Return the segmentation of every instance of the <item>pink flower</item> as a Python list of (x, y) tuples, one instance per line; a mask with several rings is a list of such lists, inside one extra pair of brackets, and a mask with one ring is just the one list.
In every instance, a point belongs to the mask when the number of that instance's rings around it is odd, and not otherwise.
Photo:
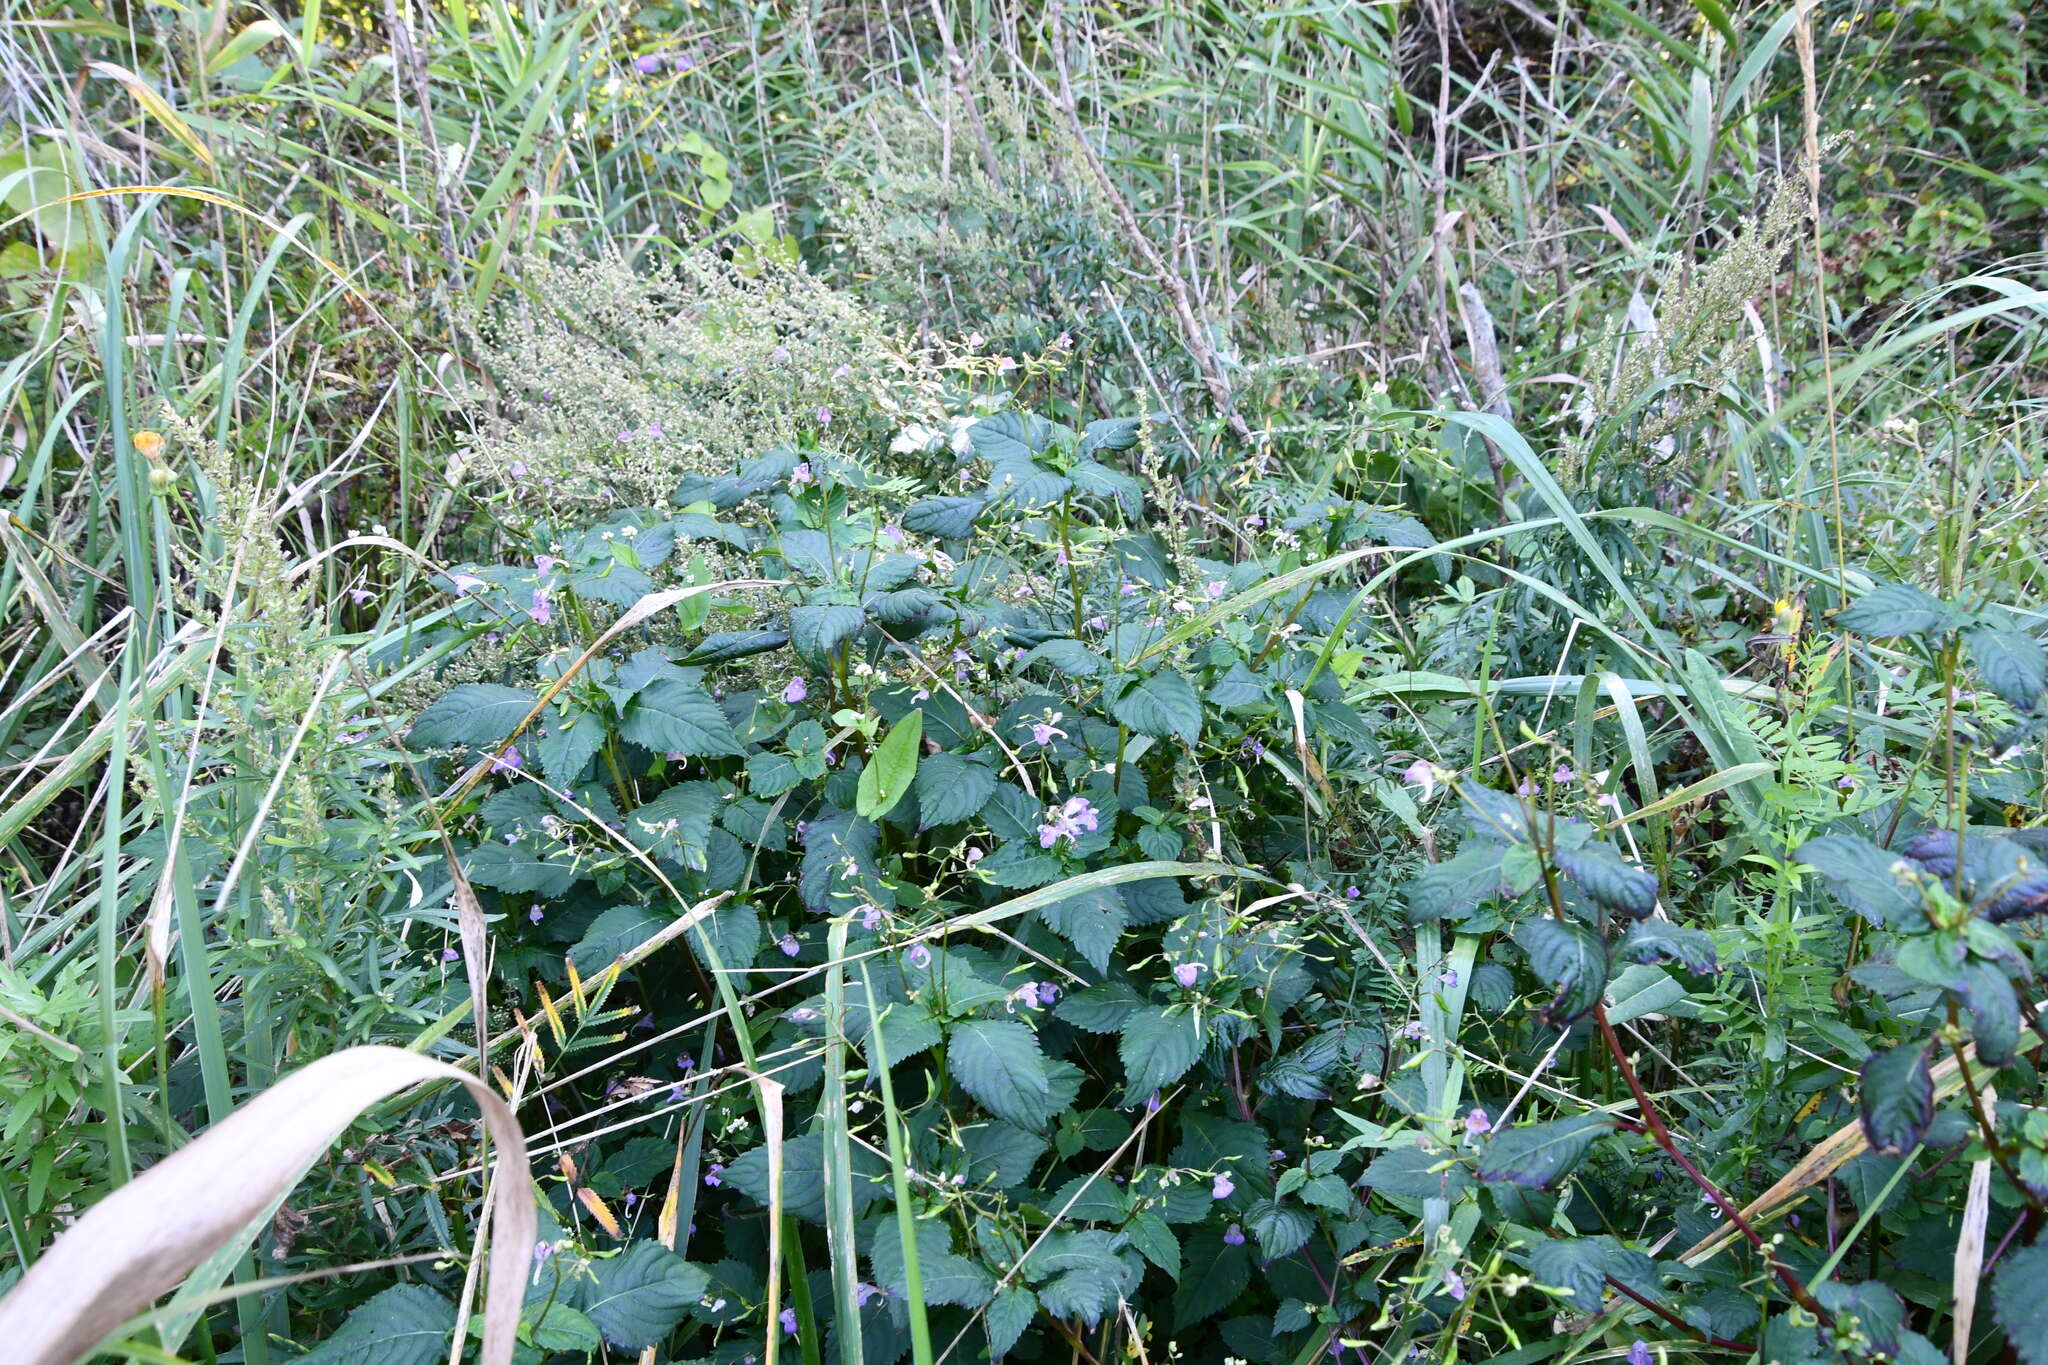
[(1219, 1201), (1230, 1197), (1235, 1191), (1235, 1185), (1228, 1174), (1220, 1172), (1214, 1176), (1212, 1183), (1212, 1198)]
[(786, 684), (781, 693), (781, 700), (786, 703), (793, 704), (804, 701), (808, 696), (808, 689), (804, 677), (794, 677)]
[(1466, 1115), (1463, 1122), (1464, 1130), (1468, 1138), (1476, 1138), (1491, 1131), (1492, 1124), (1485, 1110), (1475, 1106)]
[(832, 409), (821, 405), (814, 414), (815, 419), (820, 426), (829, 426), (834, 416)]
[(1220, 599), (1227, 592), (1227, 583), (1218, 581), (1208, 583), (1205, 588), (1208, 597), (1212, 599)]
[(551, 623), (552, 615), (551, 606), (544, 592), (536, 590), (532, 596), (532, 604), (529, 610), (530, 617), (537, 623), (544, 626)]
[(1203, 969), (1201, 963), (1185, 962), (1175, 966), (1172, 973), (1176, 981), (1184, 988), (1193, 988), (1197, 983)]
[(551, 574), (559, 562), (554, 556), (544, 554), (536, 556), (534, 561), (537, 573), (540, 577), (545, 578)]
[(485, 579), (466, 573), (454, 572), (448, 575), (456, 595), (463, 596), (488, 585)]
[(810, 464), (804, 461), (793, 468), (789, 477), (789, 482), (792, 489), (808, 484), (814, 480)]
[(922, 943), (912, 945), (907, 954), (907, 959), (911, 966), (921, 970), (929, 967), (932, 960), (932, 955), (928, 946)]
[(1099, 827), (1099, 813), (1085, 797), (1075, 797), (1069, 799), (1064, 805), (1049, 811), (1049, 821), (1037, 827), (1041, 848), (1050, 849), (1061, 837), (1075, 843), (1083, 832), (1095, 832)]
[(1065, 733), (1047, 721), (1032, 724), (1032, 741), (1039, 746), (1049, 746), (1055, 737), (1064, 737)]
[(374, 599), (375, 595), (373, 591), (363, 588), (348, 589), (348, 595), (353, 603), (359, 606)]

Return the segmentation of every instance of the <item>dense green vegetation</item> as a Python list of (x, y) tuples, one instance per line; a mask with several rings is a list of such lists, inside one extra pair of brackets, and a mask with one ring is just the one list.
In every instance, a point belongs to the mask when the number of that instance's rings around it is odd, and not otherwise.
[[(1163, 1362), (2048, 1361), (2048, 1108), (2037, 1058), (2048, 873), (2043, 777), (2047, 118), (2040, 16), (2004, 0), (1850, 3), (964, 4), (97, 6), (85, 0), (6, 9), (0, 597), (0, 1265), (0, 1350), (145, 1362)], [(67, 1287), (102, 1313), (61, 1347), (41, 1343)]]

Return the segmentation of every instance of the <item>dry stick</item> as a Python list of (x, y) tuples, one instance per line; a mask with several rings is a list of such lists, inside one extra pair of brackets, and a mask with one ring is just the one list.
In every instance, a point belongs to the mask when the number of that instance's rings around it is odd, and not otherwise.
[(1793, 1299), (1823, 1323), (1832, 1322), (1832, 1316), (1814, 1297), (1797, 1274), (1771, 1254), (1761, 1236), (1725, 1196), (1678, 1148), (1660, 1114), (1641, 1084), (1607, 1016), (1604, 1003), (1594, 1007), (1594, 1017), (1608, 1049), (1634, 1097), (1656, 1143), (1666, 1152), (1766, 1259)]
[(1173, 316), (1215, 407), (1235, 435), (1249, 443), (1253, 435), (1244, 420), (1234, 409), (1231, 392), (1214, 345), (1196, 313), (1186, 281), (1170, 267), (1143, 231), (1127, 199), (1119, 191), (1093, 149), (1079, 115), (1064, 49), (1065, 33), (1063, 4), (1053, 5), (1053, 48), (1059, 81), (1057, 93), (1021, 59), (1016, 64), (1029, 83), (1064, 117), (1079, 152), (1133, 251), (1167, 297)]
[(941, 0), (930, 0), (930, 6), (957, 97), (965, 110), (977, 141), (984, 172), (998, 189), (1004, 189), (1004, 181), (992, 142), (973, 95), (967, 64), (956, 45)]

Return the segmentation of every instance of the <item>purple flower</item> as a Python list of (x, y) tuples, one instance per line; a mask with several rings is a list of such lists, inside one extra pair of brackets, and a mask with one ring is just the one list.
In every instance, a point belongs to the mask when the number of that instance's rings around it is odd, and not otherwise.
[(721, 1163), (713, 1163), (708, 1167), (702, 1182), (708, 1187), (719, 1187), (723, 1184), (720, 1175), (724, 1168)]
[(365, 588), (356, 588), (348, 590), (348, 595), (353, 603), (359, 606), (374, 599), (375, 595), (373, 591)]
[(780, 1320), (782, 1327), (786, 1334), (793, 1335), (797, 1334), (797, 1316), (794, 1308), (784, 1308), (780, 1314)]
[(516, 747), (508, 746), (502, 754), (495, 754), (491, 757), (489, 771), (494, 772), (519, 770), (523, 765), (523, 760)]
[(785, 1019), (793, 1023), (801, 1024), (814, 1022), (821, 1017), (819, 1011), (809, 1007), (801, 1006), (790, 1010), (784, 1015)]
[(1461, 1276), (1455, 1270), (1447, 1271), (1445, 1275), (1444, 1286), (1447, 1293), (1456, 1301), (1462, 1302), (1466, 1297), (1467, 1292), (1465, 1284)]
[(1184, 988), (1193, 988), (1197, 983), (1203, 969), (1201, 963), (1185, 962), (1175, 966), (1172, 973), (1176, 981)]
[(542, 578), (550, 576), (559, 562), (554, 556), (543, 554), (536, 556), (534, 561), (537, 574)]
[(916, 943), (910, 948), (907, 954), (907, 959), (913, 968), (924, 969), (930, 967), (932, 956), (929, 947), (922, 943)]
[(459, 950), (451, 946), (441, 950), (440, 959), (444, 962), (453, 962), (459, 960), (461, 956)]
[(1243, 517), (1243, 525), (1253, 528), (1262, 527), (1265, 523), (1264, 517), (1255, 514)]
[(886, 524), (881, 529), (880, 533), (881, 537), (895, 544), (902, 544), (906, 539), (906, 533), (902, 527), (894, 524)]
[(1230, 1197), (1235, 1191), (1235, 1185), (1228, 1174), (1220, 1172), (1214, 1176), (1212, 1183), (1212, 1198), (1219, 1201)]
[(793, 468), (789, 477), (789, 482), (792, 489), (800, 487), (813, 481), (813, 476), (810, 464), (803, 461)]
[(856, 1284), (857, 1307), (865, 1308), (871, 1300), (878, 1299), (886, 1301), (888, 1297), (888, 1290), (881, 1286), (864, 1283)]
[(663, 58), (655, 54), (645, 54), (634, 59), (633, 64), (636, 71), (643, 75), (655, 75), (661, 70), (663, 63)]
[(529, 613), (535, 622), (544, 626), (551, 623), (552, 613), (550, 604), (544, 592), (537, 590), (532, 595), (532, 605)]
[(1145, 1107), (1148, 1114), (1157, 1113), (1161, 1106), (1159, 1094), (1155, 1091), (1148, 1097)]
[(1055, 737), (1064, 737), (1065, 732), (1055, 727), (1050, 721), (1036, 723), (1032, 724), (1032, 738), (1034, 743), (1040, 746), (1049, 746)]
[(1041, 1008), (1050, 1004), (1051, 1000), (1045, 998), (1042, 992), (1049, 992), (1055, 999), (1058, 993), (1051, 986), (1041, 987), (1040, 982), (1028, 981), (1012, 993), (1012, 1001), (1029, 1009)]
[(1492, 1125), (1487, 1112), (1482, 1108), (1474, 1106), (1466, 1115), (1463, 1122), (1464, 1130), (1468, 1138), (1476, 1138), (1491, 1131)]
[(1362, 894), (1359, 888), (1355, 885), (1345, 887), (1344, 895), (1347, 900), (1356, 900), (1360, 898)]
[(1102, 632), (1107, 630), (1109, 624), (1106, 616), (1099, 614), (1087, 619), (1083, 624), (1086, 629), (1096, 632)]
[(964, 850), (963, 858), (967, 867), (972, 868), (985, 856), (985, 851), (976, 846), (970, 846)]
[(800, 945), (794, 935), (786, 934), (778, 942), (778, 946), (785, 956), (793, 958), (800, 953)]
[(793, 704), (804, 701), (808, 696), (808, 690), (806, 680), (802, 677), (794, 677), (786, 684), (781, 693), (781, 700), (786, 703)]
[(531, 923), (538, 924), (542, 922), (544, 918), (544, 913), (542, 907), (538, 904), (534, 904), (529, 908), (528, 918)]
[(829, 426), (833, 419), (833, 412), (829, 407), (821, 406), (815, 412), (815, 419), (820, 426)]
[(880, 907), (870, 904), (863, 907), (861, 913), (861, 924), (863, 929), (872, 932), (880, 928), (883, 918), (883, 913)]
[(551, 1242), (543, 1240), (537, 1241), (533, 1249), (533, 1258), (537, 1265), (543, 1263), (555, 1254), (557, 1247)]
[(1062, 837), (1074, 843), (1085, 832), (1095, 832), (1099, 827), (1099, 813), (1086, 798), (1077, 796), (1070, 799), (1061, 806), (1050, 810), (1048, 822), (1038, 826), (1040, 847), (1049, 849)]
[(458, 596), (466, 595), (475, 590), (487, 586), (486, 580), (471, 574), (455, 572), (448, 575), (454, 590)]
[(1245, 1244), (1246, 1238), (1240, 1224), (1231, 1222), (1226, 1229), (1222, 1239), (1225, 1245), (1240, 1246)]
[(1206, 584), (1206, 595), (1212, 599), (1221, 599), (1227, 591), (1227, 583), (1216, 581)]
[(1560, 764), (1554, 771), (1552, 776), (1554, 782), (1560, 785), (1570, 784), (1576, 780), (1576, 774), (1569, 764)]
[(1636, 1339), (1632, 1343), (1626, 1355), (1627, 1365), (1653, 1365), (1653, 1357), (1647, 1343), (1640, 1339)]

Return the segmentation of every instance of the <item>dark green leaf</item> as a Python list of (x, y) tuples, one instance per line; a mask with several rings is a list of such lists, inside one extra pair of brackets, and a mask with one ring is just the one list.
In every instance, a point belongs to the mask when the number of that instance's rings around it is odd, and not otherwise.
[(593, 1281), (577, 1281), (577, 1304), (611, 1343), (634, 1351), (657, 1345), (682, 1321), (710, 1282), (707, 1274), (655, 1240), (636, 1241), (622, 1255), (595, 1259), (589, 1264)]
[(1168, 669), (1142, 675), (1117, 698), (1110, 708), (1117, 719), (1138, 733), (1159, 738), (1178, 736), (1190, 745), (1199, 738), (1202, 722), (1202, 709), (1199, 697), (1185, 677)]
[(1074, 945), (1097, 972), (1106, 972), (1115, 946), (1126, 924), (1127, 912), (1118, 887), (1105, 887), (1091, 890), (1043, 908), (1037, 913), (1047, 926)]
[(2048, 684), (2048, 656), (2035, 638), (2024, 631), (2000, 628), (1980, 628), (1966, 633), (1965, 640), (1972, 663), (1986, 684), (2006, 702), (2022, 712), (2031, 710)]
[(1934, 1095), (1927, 1045), (1902, 1045), (1872, 1054), (1862, 1066), (1860, 1104), (1862, 1123), (1872, 1150), (1883, 1155), (1900, 1156), (1921, 1144), (1934, 1118)]
[(1973, 958), (1963, 969), (1964, 983), (1958, 994), (1972, 1017), (1974, 1038), (1979, 1060), (1991, 1066), (2003, 1066), (2013, 1059), (2022, 1028), (2018, 999), (2010, 977), (1998, 963)]
[(998, 780), (987, 766), (950, 752), (927, 755), (918, 772), (916, 787), (921, 829), (960, 823), (976, 815), (994, 792)]
[(1263, 1256), (1270, 1261), (1290, 1255), (1306, 1243), (1314, 1229), (1314, 1218), (1304, 1210), (1284, 1206), (1271, 1199), (1263, 1199), (1253, 1203), (1246, 1213), (1243, 1225), (1258, 1242)]
[(2000, 1328), (2025, 1365), (2048, 1365), (2048, 1292), (2043, 1292), (2048, 1283), (2048, 1242), (2043, 1242), (2009, 1254), (1997, 1270), (1991, 1296), (1993, 1311)]
[(858, 607), (840, 604), (817, 604), (792, 607), (789, 614), (791, 643), (798, 656), (813, 667), (823, 667), (834, 648), (857, 633), (865, 623), (865, 617)]
[(703, 666), (731, 661), (778, 649), (789, 643), (790, 635), (786, 630), (750, 629), (707, 634), (680, 661), (686, 665)]
[(456, 686), (422, 711), (409, 730), (408, 739), (413, 748), (444, 748), (464, 745), (495, 746), (508, 737), (535, 705), (536, 697), (530, 691), (492, 684), (471, 683)]
[(1837, 614), (1836, 621), (1845, 628), (1860, 634), (1879, 638), (1924, 635), (1944, 629), (1952, 623), (1952, 613), (1940, 600), (1917, 588), (1903, 584), (1881, 584)]
[(964, 539), (972, 533), (973, 522), (987, 504), (983, 498), (960, 496), (932, 496), (920, 499), (904, 509), (900, 523), (906, 530), (950, 540)]
[(743, 754), (742, 748), (721, 707), (699, 686), (665, 677), (652, 683), (629, 704), (621, 718), (620, 734), (656, 754), (678, 753), (700, 757)]
[(1476, 1173), (1481, 1181), (1506, 1182), (1529, 1188), (1548, 1189), (1576, 1168), (1592, 1147), (1593, 1143), (1611, 1127), (1611, 1121), (1600, 1115), (1584, 1114), (1560, 1120), (1518, 1125), (1496, 1134), (1487, 1144), (1480, 1157)]
[(1185, 1074), (1199, 1058), (1205, 1040), (1192, 1010), (1182, 1007), (1147, 1007), (1136, 1010), (1125, 1024), (1118, 1051), (1126, 1069), (1127, 1084), (1124, 1102), (1127, 1106), (1143, 1103), (1148, 1096)]
[(438, 1365), (447, 1358), (455, 1320), (454, 1305), (442, 1295), (420, 1284), (400, 1284), (380, 1292), (350, 1312), (340, 1329), (298, 1360), (315, 1365)]
[(1627, 862), (1614, 847), (1605, 843), (1589, 843), (1576, 849), (1558, 848), (1553, 856), (1556, 866), (1597, 902), (1638, 919), (1646, 918), (1655, 907), (1659, 891), (1657, 879), (1648, 871)]
[(1440, 919), (1470, 909), (1481, 900), (1500, 891), (1503, 883), (1501, 868), (1506, 845), (1489, 840), (1469, 839), (1456, 855), (1445, 862), (1427, 865), (1403, 887), (1411, 921), (1419, 923)]
[(1044, 1056), (1032, 1031), (1020, 1022), (987, 1019), (956, 1025), (948, 1037), (947, 1062), (951, 1075), (992, 1114), (1025, 1129), (1038, 1131), (1050, 1116), (1050, 1083)]
[(1690, 972), (1710, 974), (1718, 972), (1719, 966), (1712, 940), (1702, 931), (1676, 925), (1666, 920), (1648, 919), (1631, 926), (1620, 946), (1620, 952), (1628, 960), (1635, 963), (1676, 962)]
[(1543, 1022), (1553, 1027), (1567, 1027), (1600, 1002), (1609, 976), (1605, 942), (1583, 926), (1538, 918), (1522, 925), (1515, 940), (1528, 956), (1531, 968), (1540, 979), (1557, 989), (1554, 1001), (1541, 1012)]

